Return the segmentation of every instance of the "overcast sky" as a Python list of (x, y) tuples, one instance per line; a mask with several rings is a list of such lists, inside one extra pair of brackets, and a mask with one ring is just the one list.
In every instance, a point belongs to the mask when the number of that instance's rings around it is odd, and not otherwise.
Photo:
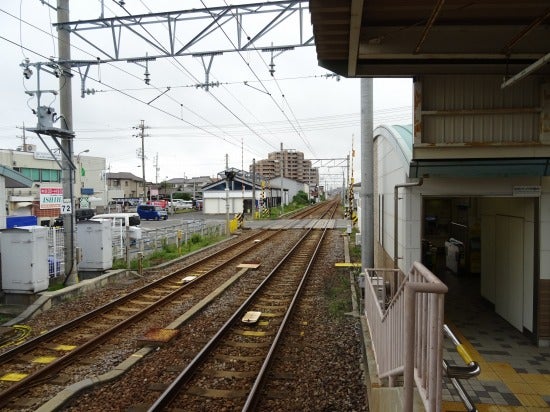
[[(213, 176), (225, 168), (225, 155), (229, 155), (229, 166), (247, 169), (253, 158), (260, 160), (281, 147), (302, 151), (308, 159), (344, 158), (350, 153), (354, 139), (356, 152), (354, 172), (359, 175), (360, 155), (360, 80), (330, 77), (330, 72), (318, 66), (314, 47), (304, 47), (282, 53), (274, 59), (275, 71), (273, 78), (269, 73), (270, 53), (225, 53), (213, 59), (209, 81), (221, 83), (207, 91), (194, 85), (205, 81), (205, 73), (200, 57), (163, 58), (149, 63), (150, 85), (144, 83), (144, 68), (133, 63), (119, 62), (91, 66), (84, 88), (96, 91), (81, 99), (81, 79), (76, 68), (72, 79), (73, 103), (74, 153), (89, 149), (86, 155), (105, 157), (111, 172), (131, 172), (141, 177), (141, 159), (136, 151), (142, 146), (134, 128), (143, 120), (147, 128), (145, 137), (146, 179), (153, 182), (178, 177)], [(59, 55), (56, 31), (51, 24), (56, 22), (56, 12), (39, 0), (1, 0), (0, 5), (0, 45), (2, 52), (2, 90), (0, 128), (0, 149), (14, 149), (22, 144), (22, 126), (35, 127), (37, 121), (32, 112), (38, 102), (24, 91), (37, 89), (36, 73), (28, 80), (24, 79), (21, 63), (26, 57), (34, 64)], [(410, 124), (412, 116), (411, 80), (407, 79), (374, 79), (374, 124)], [(113, 0), (105, 0), (104, 16), (135, 14), (220, 6), (225, 1), (197, 0), (126, 0), (123, 9)], [(100, 18), (101, 0), (70, 1), (71, 21)], [(230, 23), (207, 41), (193, 47), (192, 52), (229, 49), (231, 33), (236, 31), (236, 24)], [(293, 41), (290, 34), (296, 32), (299, 20), (291, 18), (261, 42), (277, 45)], [(95, 60), (99, 54), (92, 46), (72, 35), (71, 59), (76, 60)], [(123, 36), (120, 53), (127, 56), (143, 56), (154, 51), (142, 41)], [(206, 20), (187, 25), (178, 25), (177, 40), (184, 44)], [(321, 180), (331, 186), (342, 181), (343, 170), (322, 168)], [(85, 35), (102, 48), (110, 48), (110, 32), (104, 31)], [(41, 89), (59, 90), (59, 83), (54, 76), (42, 73)], [(147, 35), (160, 39), (167, 35), (167, 28), (159, 23), (148, 28)], [(45, 93), (41, 103), (54, 107), (59, 113), (59, 96)], [(26, 132), (27, 143), (36, 144), (38, 151), (47, 151), (35, 134)], [(245, 24), (242, 30), (252, 30), (265, 24), (259, 19)], [(304, 14), (306, 35), (312, 35), (308, 11)], [(53, 142), (46, 140), (53, 149)]]

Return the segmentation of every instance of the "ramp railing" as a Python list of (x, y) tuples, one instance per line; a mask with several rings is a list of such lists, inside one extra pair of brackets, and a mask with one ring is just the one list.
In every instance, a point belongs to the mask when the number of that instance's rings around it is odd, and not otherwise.
[(443, 352), (443, 324), (444, 298), (447, 288), (435, 275), (419, 262), (415, 262), (407, 275), (396, 269), (367, 269), (365, 280), (365, 312), (371, 336), (379, 378), (388, 378), (388, 386), (397, 386), (398, 379), (402, 379), (404, 393), (403, 400), (404, 411), (413, 411), (413, 392), (415, 386), (427, 412), (428, 411), (440, 411), (442, 402)]

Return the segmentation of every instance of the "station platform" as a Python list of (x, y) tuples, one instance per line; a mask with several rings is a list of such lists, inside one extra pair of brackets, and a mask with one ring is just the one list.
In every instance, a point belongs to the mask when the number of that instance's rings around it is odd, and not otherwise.
[[(477, 377), (461, 381), (466, 391), (472, 399), (478, 411), (550, 411), (550, 347), (537, 347), (524, 333), (516, 329), (496, 313), (491, 305), (480, 296), (480, 280), (478, 276), (458, 276), (447, 271), (437, 275), (450, 288), (445, 300), (445, 320), (473, 358), (481, 366), (481, 373)], [(456, 391), (448, 379), (444, 379), (444, 383), (442, 411), (466, 411)], [(456, 365), (465, 365), (449, 339), (445, 339), (444, 358)]]

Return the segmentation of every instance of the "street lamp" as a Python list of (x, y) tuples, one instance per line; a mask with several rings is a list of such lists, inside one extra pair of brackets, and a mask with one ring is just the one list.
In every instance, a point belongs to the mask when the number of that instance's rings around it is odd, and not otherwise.
[(82, 151), (77, 154), (77, 162), (80, 163), (80, 155), (83, 153), (87, 153), (91, 150), (90, 149), (86, 149)]

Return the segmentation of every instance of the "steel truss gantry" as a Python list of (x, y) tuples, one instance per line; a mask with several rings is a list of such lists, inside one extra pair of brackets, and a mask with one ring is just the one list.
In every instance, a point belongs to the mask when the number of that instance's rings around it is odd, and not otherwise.
[[(99, 53), (98, 59), (102, 63), (121, 61), (138, 62), (160, 58), (186, 56), (210, 56), (230, 52), (239, 52), (255, 50), (274, 53), (314, 45), (313, 35), (305, 37), (304, 32), (304, 19), (309, 24), (309, 13), (303, 13), (309, 9), (309, 0), (288, 0), (280, 1), (224, 6), (200, 9), (184, 10), (144, 14), (55, 23), (56, 28), (61, 27), (91, 46)], [(284, 30), (284, 37), (291, 39), (281, 44), (273, 44), (272, 38), (266, 42), (264, 38), (292, 16), (297, 17), (298, 24), (293, 23), (288, 26), (293, 30)], [(124, 46), (133, 44), (136, 39), (141, 39), (149, 48), (148, 54), (144, 56), (128, 55), (123, 52)], [(224, 35), (231, 46), (223, 49), (214, 49), (211, 45), (220, 43), (209, 41), (220, 34)], [(101, 41), (105, 42), (105, 38), (91, 39), (91, 32), (110, 30), (111, 37), (104, 46)], [(160, 25), (162, 30), (151, 32)]]

